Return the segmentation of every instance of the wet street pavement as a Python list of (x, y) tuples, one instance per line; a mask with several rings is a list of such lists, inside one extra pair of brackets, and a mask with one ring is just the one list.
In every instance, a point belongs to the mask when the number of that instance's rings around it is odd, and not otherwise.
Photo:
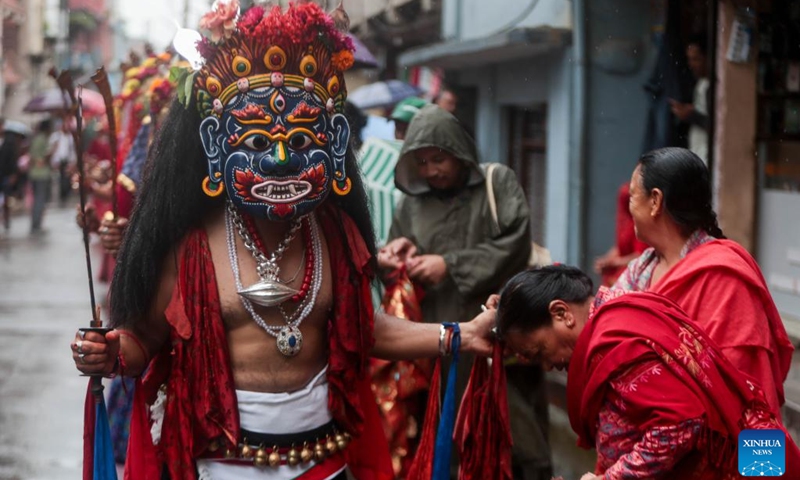
[[(79, 479), (81, 475), (82, 455), (83, 403), (88, 380), (79, 376), (72, 362), (69, 346), (77, 328), (88, 324), (90, 317), (87, 274), (80, 231), (74, 222), (74, 208), (51, 208), (46, 213), (44, 224), (47, 233), (35, 237), (29, 236), (29, 218), (18, 216), (13, 219), (10, 234), (0, 235), (0, 480)], [(100, 285), (98, 299), (106, 290)], [(93, 247), (94, 259), (98, 258), (97, 247)], [(99, 260), (94, 266), (99, 269)]]

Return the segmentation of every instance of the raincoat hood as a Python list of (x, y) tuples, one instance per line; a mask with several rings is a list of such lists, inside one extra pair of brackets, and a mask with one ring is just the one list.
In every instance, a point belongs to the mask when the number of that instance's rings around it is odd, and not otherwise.
[(456, 118), (448, 112), (435, 105), (428, 105), (419, 111), (414, 117), (409, 126), (399, 159), (395, 168), (395, 184), (398, 189), (407, 194), (413, 196), (425, 194), (432, 190), (427, 181), (419, 176), (414, 153), (417, 150), (428, 147), (437, 147), (450, 153), (462, 161), (470, 171), (467, 185), (472, 186), (484, 183), (484, 176), (479, 164), (479, 160), (475, 142), (464, 129)]

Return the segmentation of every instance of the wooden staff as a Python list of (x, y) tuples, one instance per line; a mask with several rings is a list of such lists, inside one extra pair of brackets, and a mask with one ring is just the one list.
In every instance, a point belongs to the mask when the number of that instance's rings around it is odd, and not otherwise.
[[(68, 71), (63, 71), (55, 78), (64, 96), (65, 110), (73, 112), (76, 119), (76, 130), (74, 134), (74, 143), (76, 152), (79, 177), (80, 208), (84, 219), (82, 229), (88, 277), (92, 315), (91, 328), (102, 328), (102, 324), (95, 300), (89, 238), (88, 223), (86, 219), (86, 194), (82, 134), (83, 124), (81, 100), (81, 88), (76, 96), (71, 75)], [(67, 96), (72, 104), (68, 106)], [(51, 69), (51, 74), (56, 73)]]
[(111, 199), (113, 216), (116, 220), (117, 214), (117, 179), (118, 175), (117, 168), (117, 139), (115, 111), (113, 103), (113, 97), (107, 73), (103, 67), (100, 67), (91, 78), (97, 87), (104, 100), (108, 125), (108, 131), (112, 162), (112, 174)]

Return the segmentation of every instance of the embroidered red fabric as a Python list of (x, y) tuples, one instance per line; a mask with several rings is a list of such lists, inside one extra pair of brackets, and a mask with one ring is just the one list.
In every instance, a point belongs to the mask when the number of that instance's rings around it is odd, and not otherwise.
[[(738, 433), (744, 428), (782, 428), (776, 417), (776, 413), (770, 409), (761, 390), (729, 362), (708, 337), (677, 305), (662, 296), (648, 293), (634, 293), (611, 300), (600, 307), (584, 328), (577, 343), (570, 364), (567, 391), (568, 411), (572, 427), (579, 436), (579, 446), (593, 449), (598, 429), (597, 419), (611, 381), (620, 373), (646, 360), (661, 360), (664, 369), (672, 374), (659, 377), (664, 389), (670, 389), (670, 382), (678, 382), (689, 387), (706, 414), (703, 448), (704, 456), (719, 471), (734, 474)], [(678, 424), (696, 415), (677, 404), (661, 410), (667, 412), (638, 425), (642, 433), (661, 424)], [(798, 472), (800, 452), (787, 435), (787, 466), (790, 472)], [(661, 411), (655, 403), (651, 409)]]
[[(396, 478), (407, 478), (408, 470), (416, 452), (423, 421), (423, 410), (428, 391), (432, 363), (430, 359), (422, 359), (411, 361), (390, 361), (374, 358), (370, 362), (370, 374), (373, 392), (379, 407), (383, 428), (389, 443)], [(412, 283), (404, 266), (388, 274), (384, 280), (386, 288), (382, 303), (383, 310), (389, 315), (415, 322), (422, 322), (422, 315), (419, 301), (425, 292)]]

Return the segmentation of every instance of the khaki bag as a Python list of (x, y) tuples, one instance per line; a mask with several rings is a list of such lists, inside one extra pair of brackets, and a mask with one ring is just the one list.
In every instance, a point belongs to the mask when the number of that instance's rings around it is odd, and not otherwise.
[[(492, 217), (495, 224), (499, 229), (496, 200), (494, 193), (492, 177), (497, 164), (495, 163), (490, 163), (485, 166), (485, 169), (487, 197)], [(553, 263), (548, 249), (531, 241), (531, 253), (528, 262), (528, 267), (534, 268), (549, 265)]]

